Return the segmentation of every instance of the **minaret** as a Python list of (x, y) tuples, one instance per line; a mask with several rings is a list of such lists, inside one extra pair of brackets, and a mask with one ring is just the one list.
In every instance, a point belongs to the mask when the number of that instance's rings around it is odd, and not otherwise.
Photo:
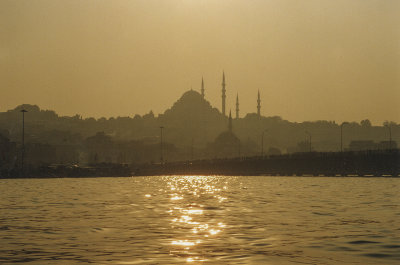
[(228, 128), (229, 132), (232, 132), (232, 117), (231, 112), (230, 110), (229, 117), (229, 121)]
[(257, 113), (259, 118), (261, 117), (260, 108), (261, 110), (261, 106), (260, 93), (258, 89), (258, 93), (257, 106)]
[(224, 71), (223, 74), (222, 89), (222, 114), (225, 116), (226, 115), (225, 110), (225, 105), (226, 95), (226, 91), (225, 86), (226, 88), (225, 78)]
[(239, 119), (239, 100), (238, 95), (237, 93), (236, 104), (236, 119)]
[(205, 98), (205, 94), (204, 83), (203, 77), (202, 76), (201, 89), (201, 94), (203, 98)]

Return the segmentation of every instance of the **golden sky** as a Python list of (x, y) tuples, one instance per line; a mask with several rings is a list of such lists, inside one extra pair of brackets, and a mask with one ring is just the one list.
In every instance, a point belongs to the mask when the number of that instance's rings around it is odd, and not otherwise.
[(143, 114), (153, 110), (157, 115), (169, 107), (189, 88), (199, 90), (202, 75), (205, 81), (206, 97), (215, 107), (221, 108), (221, 76), (224, 69), (227, 83), (227, 109), (234, 108), (235, 94), (239, 92), (241, 116), (256, 111), (257, 89), (261, 92), (262, 114), (266, 116), (278, 115), (292, 121), (316, 120), (357, 121), (368, 118), (377, 125), (386, 120), (400, 121), (400, 1), (394, 0), (158, 0), (34, 0), (0, 0), (0, 112), (24, 103), (36, 104), (45, 109), (52, 109), (62, 115), (81, 114), (85, 117), (131, 116), (136, 113)]

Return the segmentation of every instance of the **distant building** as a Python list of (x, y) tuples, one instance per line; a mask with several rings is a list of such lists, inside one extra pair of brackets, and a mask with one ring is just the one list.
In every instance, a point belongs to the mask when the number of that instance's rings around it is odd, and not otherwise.
[(397, 143), (396, 141), (382, 141), (378, 143), (377, 144), (377, 149), (381, 150), (396, 149), (398, 148)]
[(376, 144), (371, 140), (357, 140), (355, 141), (351, 141), (348, 148), (349, 151), (361, 151), (372, 150), (376, 150)]
[(288, 148), (288, 152), (290, 153), (299, 152), (310, 152), (312, 151), (312, 147), (310, 146), (310, 142), (306, 140), (304, 141), (302, 141), (298, 142), (296, 147)]
[(209, 147), (217, 158), (221, 158), (236, 157), (240, 155), (240, 153), (241, 143), (239, 139), (233, 132), (232, 121), (232, 116), (230, 111), (228, 125), (228, 130), (223, 132), (217, 136), (217, 137), (210, 147)]
[(29, 143), (25, 144), (25, 160), (26, 165), (37, 166), (46, 165), (59, 162), (57, 160), (57, 158), (56, 147), (52, 145), (48, 144), (40, 143)]
[(1, 134), (0, 135), (0, 177), (3, 176), (7, 176), (10, 171), (11, 170), (15, 167), (17, 151), (15, 142), (10, 142), (10, 141), (7, 137)]
[(358, 151), (377, 150), (383, 150), (396, 149), (398, 144), (394, 141), (382, 141), (378, 143), (377, 143), (372, 140), (358, 140), (356, 141), (351, 141), (348, 148), (346, 149), (349, 151)]
[(267, 151), (267, 155), (281, 155), (281, 150), (278, 148), (274, 147), (270, 147)]

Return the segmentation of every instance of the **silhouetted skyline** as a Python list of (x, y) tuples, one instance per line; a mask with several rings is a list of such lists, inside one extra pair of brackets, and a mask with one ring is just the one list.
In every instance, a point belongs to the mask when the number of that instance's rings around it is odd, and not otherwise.
[(0, 1), (3, 44), (0, 48), (0, 85), (2, 92), (0, 99), (0, 111), (5, 111), (23, 103), (37, 104), (45, 109), (55, 109), (62, 115), (80, 114), (86, 117), (130, 116), (137, 113), (142, 115), (152, 110), (156, 114), (163, 113), (182, 93), (191, 88), (200, 91), (203, 77), (206, 99), (221, 110), (221, 71), (226, 73), (226, 112), (235, 109), (236, 94), (239, 93), (241, 115), (254, 112), (255, 93), (260, 89), (262, 106), (261, 115), (268, 116), (277, 115), (291, 121), (333, 120), (337, 122), (370, 119), (374, 125), (387, 120), (400, 121), (400, 109), (397, 104), (400, 97), (400, 30), (400, 2), (363, 0), (341, 1), (314, 0), (306, 1), (189, 1), (98, 1), (94, 4), (88, 1), (21, 1)]

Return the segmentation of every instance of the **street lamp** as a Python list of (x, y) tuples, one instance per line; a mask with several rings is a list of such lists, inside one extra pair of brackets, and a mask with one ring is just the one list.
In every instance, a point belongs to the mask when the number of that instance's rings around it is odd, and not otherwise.
[(162, 164), (163, 162), (163, 131), (164, 127), (162, 126), (160, 126), (160, 158)]
[(266, 132), (269, 130), (264, 130), (262, 131), (261, 142), (261, 156), (263, 157), (264, 153), (264, 149), (263, 151), (264, 145), (264, 132)]
[(312, 137), (310, 132), (306, 131), (305, 132), (309, 137), (309, 151), (311, 154), (312, 148), (311, 139)]
[(343, 125), (350, 124), (347, 122), (342, 122), (341, 126), (340, 124), (341, 134), (341, 152), (343, 152)]
[(22, 146), (21, 163), (21, 173), (25, 172), (24, 171), (24, 156), (25, 148), (24, 131), (24, 116), (27, 111), (28, 110), (23, 109), (20, 111), (22, 114)]
[(191, 158), (192, 162), (194, 158), (194, 145), (193, 147), (194, 143), (194, 139), (192, 136), (191, 143)]

